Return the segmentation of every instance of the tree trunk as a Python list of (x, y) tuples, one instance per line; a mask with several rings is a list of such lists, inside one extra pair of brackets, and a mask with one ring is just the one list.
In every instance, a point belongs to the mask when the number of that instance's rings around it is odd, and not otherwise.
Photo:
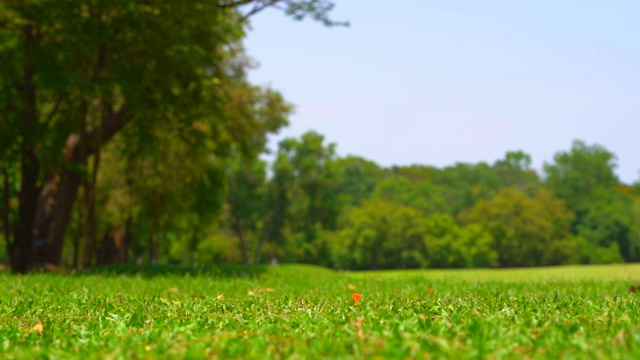
[(86, 157), (98, 152), (97, 144), (103, 144), (110, 139), (126, 125), (128, 117), (128, 113), (125, 107), (116, 112), (107, 103), (103, 120), (100, 127), (88, 133), (83, 137), (77, 134), (71, 134), (67, 140), (67, 145), (63, 152), (69, 159), (69, 164), (46, 184), (44, 194), (38, 210), (39, 215), (36, 223), (35, 232), (37, 239), (41, 239), (42, 245), (35, 249), (33, 256), (34, 263), (41, 265), (48, 263), (58, 265), (60, 264), (66, 229), (70, 219), (73, 206), (79, 187), (82, 183), (83, 179), (77, 168), (86, 162)]
[(269, 224), (266, 224), (260, 237), (254, 253), (253, 264), (255, 265), (259, 265), (260, 261), (260, 257), (262, 249), (263, 246), (270, 234), (270, 228)]
[(97, 265), (100, 266), (115, 264), (122, 264), (128, 262), (128, 254), (131, 241), (131, 237), (129, 229), (130, 225), (130, 219), (126, 223), (118, 227), (109, 228), (104, 234), (101, 240), (100, 248), (97, 252)]
[[(27, 137), (22, 140), (21, 163), (21, 185), (20, 189), (18, 218), (14, 232), (14, 240), (12, 246), (12, 271), (16, 273), (25, 273), (29, 270), (33, 243), (33, 227), (36, 215), (39, 192), (37, 184), (39, 173), (39, 165), (34, 145), (34, 139)], [(19, 87), (22, 99), (23, 110), (22, 114), (25, 127), (36, 131), (37, 125), (36, 98), (36, 89), (34, 83), (35, 72), (33, 50), (37, 42), (36, 31), (32, 25), (25, 25), (23, 29), (24, 41), (24, 62), (22, 83)]]
[(148, 243), (149, 259), (148, 257), (149, 264), (153, 265), (157, 264), (158, 260), (159, 248), (159, 243), (156, 238), (155, 233), (155, 228), (152, 228), (150, 231)]
[[(97, 247), (96, 230), (96, 218), (95, 211), (96, 189), (97, 177), (100, 161), (100, 148), (99, 137), (96, 146), (96, 150), (93, 156), (93, 165), (91, 174), (85, 183), (85, 219), (84, 236), (85, 244), (82, 268), (88, 268), (92, 266)], [(87, 149), (85, 148), (83, 152), (86, 153)]]
[(8, 172), (7, 168), (4, 164), (2, 167), (3, 183), (3, 215), (2, 213), (3, 230), (8, 253), (10, 259), (13, 258), (13, 247), (11, 246), (13, 242), (9, 215), (10, 211), (10, 181)]
[(84, 222), (83, 233), (84, 242), (82, 268), (84, 269), (89, 268), (93, 265), (93, 261), (96, 250), (96, 228), (95, 205), (95, 182), (92, 180), (88, 180), (85, 184)]
[[(82, 242), (81, 236), (73, 236), (73, 250), (72, 269), (79, 269), (79, 265), (81, 261), (80, 255), (82, 250), (81, 248)], [(77, 220), (75, 225), (76, 229), (82, 229), (83, 216), (78, 216)]]
[(233, 220), (233, 224), (234, 232), (235, 232), (238, 239), (239, 245), (241, 252), (242, 260), (243, 264), (249, 264), (249, 261), (248, 250), (246, 242), (242, 228), (241, 222), (239, 219), (235, 218)]
[(372, 262), (370, 270), (377, 270), (379, 266), (379, 254), (378, 247), (374, 247), (372, 251)]
[(53, 206), (49, 209), (52, 213), (44, 215), (51, 220), (44, 223), (45, 227), (35, 231), (41, 237), (42, 243), (34, 253), (34, 264), (42, 265), (49, 264), (60, 265), (65, 232), (71, 216), (72, 209), (77, 193), (79, 187), (82, 181), (81, 175), (75, 171), (71, 170), (67, 170), (63, 173), (59, 188), (53, 199)]
[(19, 199), (19, 210), (17, 222), (14, 232), (13, 250), (12, 252), (13, 256), (11, 260), (12, 266), (13, 273), (26, 273), (31, 266), (31, 257), (33, 242), (33, 225), (35, 221), (35, 215), (37, 210), (38, 194), (37, 182), (39, 170), (37, 158), (34, 150), (29, 151), (23, 151), (21, 169), (21, 189)]

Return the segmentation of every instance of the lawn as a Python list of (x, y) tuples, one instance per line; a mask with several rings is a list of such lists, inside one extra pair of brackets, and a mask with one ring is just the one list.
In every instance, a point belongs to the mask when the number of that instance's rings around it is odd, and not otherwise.
[[(0, 357), (9, 359), (58, 358), (142, 359), (153, 358), (315, 358), (441, 358), (445, 359), (598, 358), (640, 358), (640, 292), (631, 292), (630, 287), (640, 284), (640, 266), (594, 266), (507, 270), (336, 272), (312, 266), (283, 265), (251, 268), (123, 268), (83, 275), (36, 274), (25, 276), (0, 275)], [(358, 306), (354, 306), (353, 293), (362, 294)]]

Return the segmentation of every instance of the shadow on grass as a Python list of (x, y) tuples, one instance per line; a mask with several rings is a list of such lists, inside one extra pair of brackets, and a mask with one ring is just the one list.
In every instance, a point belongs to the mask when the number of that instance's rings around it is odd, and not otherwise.
[(75, 274), (81, 276), (87, 275), (98, 276), (139, 276), (149, 278), (167, 276), (183, 276), (200, 277), (223, 278), (255, 278), (266, 272), (269, 265), (258, 265), (254, 266), (248, 265), (221, 265), (201, 265), (197, 266), (177, 265), (109, 265), (86, 270)]

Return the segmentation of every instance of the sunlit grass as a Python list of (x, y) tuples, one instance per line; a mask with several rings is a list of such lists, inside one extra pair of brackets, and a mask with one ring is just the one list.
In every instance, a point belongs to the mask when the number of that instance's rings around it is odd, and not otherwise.
[(368, 271), (353, 273), (354, 277), (374, 277), (391, 278), (413, 276), (423, 277), (427, 279), (446, 279), (468, 281), (506, 281), (510, 282), (529, 281), (575, 281), (588, 280), (614, 282), (635, 281), (640, 281), (640, 264), (619, 264), (615, 265), (586, 265), (507, 269), (491, 269), (431, 270), (427, 271), (421, 270)]
[[(285, 266), (254, 268), (202, 268), (195, 272), (185, 268), (149, 268), (122, 276), (122, 269), (113, 270), (110, 275), (63, 276), (46, 274), (17, 277), (0, 274), (0, 351), (3, 358), (216, 358), (466, 358), (640, 358), (640, 313), (638, 293), (629, 292), (631, 286), (639, 283), (640, 266), (571, 267), (517, 270), (351, 272), (335, 272), (311, 266)], [(362, 294), (354, 307), (354, 293)]]

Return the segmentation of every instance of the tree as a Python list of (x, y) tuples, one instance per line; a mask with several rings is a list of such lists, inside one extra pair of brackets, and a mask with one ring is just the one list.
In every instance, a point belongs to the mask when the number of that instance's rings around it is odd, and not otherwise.
[(600, 189), (594, 192), (591, 200), (582, 206), (582, 216), (576, 230), (578, 235), (588, 240), (589, 244), (595, 248), (599, 247), (608, 248), (615, 246), (621, 256), (620, 260), (631, 261), (640, 260), (640, 243), (639, 222), (640, 218), (637, 206), (637, 201), (626, 191), (627, 187), (616, 187), (620, 190), (610, 191)]
[(452, 216), (448, 214), (436, 214), (427, 218), (425, 222), (426, 232), (425, 243), (427, 254), (427, 263), (429, 267), (442, 268), (466, 268), (489, 267), (497, 266), (498, 254), (494, 247), (494, 240), (490, 233), (479, 224), (473, 224), (463, 227), (459, 227)]
[(292, 200), (291, 195), (291, 189), (294, 185), (294, 170), (287, 156), (284, 152), (279, 152), (272, 166), (273, 175), (269, 182), (266, 197), (267, 211), (263, 216), (265, 223), (254, 254), (254, 264), (260, 263), (263, 248), (265, 244), (270, 245), (275, 248), (279, 248), (283, 252), (287, 242), (289, 240), (288, 225), (290, 220), (289, 211)]
[(364, 200), (370, 197), (378, 181), (382, 178), (383, 171), (375, 162), (356, 156), (347, 156), (336, 159), (336, 165), (340, 170), (340, 183), (337, 188), (337, 190), (341, 197), (340, 202), (344, 205), (358, 205)]
[(544, 168), (546, 177), (545, 182), (546, 187), (560, 197), (566, 200), (569, 207), (577, 213), (578, 217), (576, 220), (578, 224), (585, 207), (597, 191), (608, 191), (620, 183), (614, 172), (616, 158), (614, 154), (599, 145), (588, 145), (579, 140), (574, 140), (570, 152), (558, 152), (554, 157), (554, 164), (545, 163)]
[(229, 176), (228, 187), (228, 193), (227, 197), (229, 225), (237, 239), (243, 263), (250, 264), (250, 244), (254, 243), (248, 238), (252, 235), (257, 236), (264, 225), (264, 216), (266, 216), (268, 204), (266, 202), (267, 191), (266, 164), (264, 161), (256, 161), (249, 163), (244, 163), (240, 162), (235, 164), (232, 169), (233, 175)]
[(472, 206), (480, 199), (487, 199), (495, 195), (503, 186), (503, 181), (495, 168), (485, 163), (472, 164), (458, 163), (453, 166), (446, 167), (442, 169), (434, 169), (430, 174), (429, 180), (435, 185), (441, 188), (443, 198), (447, 206), (449, 213), (455, 216), (461, 211)]
[(391, 176), (380, 180), (376, 186), (372, 195), (372, 199), (379, 199), (387, 201), (394, 202), (418, 209), (426, 214), (430, 214), (447, 211), (447, 207), (442, 196), (442, 189), (427, 180), (424, 180), (413, 183), (409, 178), (401, 176)]
[(290, 248), (296, 250), (292, 256), (299, 261), (312, 262), (316, 259), (326, 258), (326, 247), (323, 241), (318, 235), (321, 229), (332, 230), (336, 228), (338, 217), (340, 213), (340, 197), (337, 191), (340, 181), (340, 169), (336, 162), (335, 143), (324, 144), (324, 136), (314, 131), (309, 131), (301, 136), (299, 140), (292, 138), (285, 139), (279, 144), (278, 165), (290, 169), (291, 181), (288, 197), (289, 201), (288, 215), (290, 219), (291, 230), (295, 237), (293, 241), (295, 245)]
[(558, 196), (565, 199), (570, 208), (576, 213), (576, 217), (572, 224), (574, 233), (586, 239), (593, 249), (618, 249), (619, 256), (608, 256), (596, 262), (620, 260), (633, 261), (639, 259), (640, 237), (637, 230), (638, 217), (634, 210), (634, 202), (631, 188), (623, 186), (614, 172), (616, 165), (616, 156), (600, 145), (588, 145), (581, 141), (575, 140), (570, 151), (557, 153), (554, 157), (554, 163), (545, 165), (546, 180), (545, 185)]
[(420, 211), (400, 204), (377, 200), (364, 200), (360, 206), (350, 208), (346, 213), (338, 234), (331, 245), (333, 258), (338, 267), (357, 269), (382, 269), (405, 268), (418, 268), (424, 266), (425, 260), (424, 241), (425, 237), (424, 216)]
[[(212, 69), (211, 76), (202, 76), (220, 56), (222, 47), (242, 36), (241, 26), (233, 24), (216, 4), (189, 7), (160, 2), (144, 5), (129, 1), (103, 3), (79, 2), (73, 6), (60, 6), (54, 1), (35, 2), (10, 2), (3, 11), (14, 16), (2, 29), (7, 33), (15, 33), (14, 38), (28, 55), (25, 59), (16, 52), (9, 56), (26, 75), (12, 87), (22, 89), (20, 108), (16, 112), (26, 126), (18, 138), (22, 162), (20, 216), (16, 225), (14, 269), (24, 273), (31, 261), (59, 263), (64, 237), (78, 189), (88, 176), (90, 166), (97, 168), (96, 156), (101, 146), (130, 123), (151, 125), (171, 116), (187, 120), (215, 110), (216, 85), (202, 80), (224, 76), (219, 70)], [(38, 245), (31, 259), (32, 235)], [(229, 24), (221, 27), (210, 27), (211, 21)], [(88, 162), (94, 157), (93, 166)]]
[(140, 136), (163, 121), (174, 121), (187, 127), (203, 118), (216, 118), (210, 141), (230, 144), (248, 142), (247, 132), (233, 131), (236, 124), (226, 123), (223, 108), (228, 94), (222, 86), (235, 76), (223, 64), (234, 44), (242, 38), (247, 17), (269, 6), (284, 6), (287, 14), (299, 20), (308, 15), (329, 25), (336, 25), (327, 16), (334, 4), (328, 1), (258, 0), (178, 2), (151, 1), (144, 4), (131, 0), (120, 0), (107, 2), (79, 1), (63, 6), (52, 0), (33, 2), (7, 1), (0, 4), (0, 58), (3, 62), (0, 85), (3, 132), (0, 153), (4, 160), (19, 164), (20, 174), (12, 180), (20, 183), (17, 217), (12, 221), (13, 239), (8, 244), (14, 272), (26, 272), (33, 262), (59, 263), (65, 233), (79, 189), (84, 184), (87, 214), (92, 212), (101, 148), (126, 127), (136, 124), (141, 131)]
[(517, 189), (511, 188), (505, 188), (494, 197), (488, 200), (480, 200), (471, 208), (462, 212), (459, 219), (464, 223), (469, 224), (476, 223), (481, 225), (489, 231), (495, 240), (495, 248), (499, 256), (499, 262), (501, 266), (511, 267), (522, 266), (537, 266), (546, 264), (547, 253), (556, 243), (565, 241), (570, 235), (570, 223), (574, 215), (567, 207), (563, 201), (544, 189), (539, 189), (534, 196), (529, 197)]
[(493, 166), (495, 170), (499, 175), (501, 179), (501, 187), (514, 187), (526, 192), (530, 192), (540, 185), (537, 173), (531, 168), (531, 156), (521, 151), (509, 151), (506, 154), (504, 159), (496, 161)]
[[(183, 138), (171, 122), (155, 126), (153, 137), (142, 140), (137, 138), (135, 126), (128, 128), (104, 150), (103, 168), (98, 183), (99, 196), (98, 205), (100, 212), (110, 215), (100, 220), (99, 232), (103, 233), (102, 242), (87, 249), (89, 243), (84, 243), (85, 253), (82, 267), (92, 266), (97, 260), (97, 251), (109, 246), (107, 233), (126, 225), (132, 243), (148, 255), (147, 260), (152, 263), (158, 262), (161, 250), (169, 250), (161, 245), (170, 237), (184, 239), (189, 245), (184, 249), (188, 252), (193, 252), (204, 223), (210, 223), (218, 214), (223, 202), (224, 188), (224, 162), (210, 157), (214, 150), (207, 147), (206, 142), (196, 141), (194, 133)], [(140, 260), (141, 252), (136, 257)]]

